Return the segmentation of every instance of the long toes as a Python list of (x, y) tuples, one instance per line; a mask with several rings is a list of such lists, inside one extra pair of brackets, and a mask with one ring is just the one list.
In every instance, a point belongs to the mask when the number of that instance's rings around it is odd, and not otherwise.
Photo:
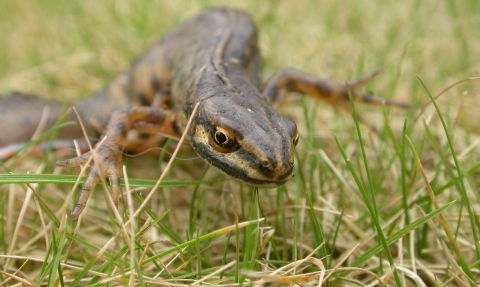
[(88, 152), (82, 155), (71, 159), (61, 160), (57, 161), (56, 164), (57, 166), (64, 167), (74, 167), (82, 165), (86, 163), (90, 157), (91, 156), (91, 152)]
[(361, 94), (354, 91), (353, 94), (354, 98), (355, 98), (360, 102), (364, 103), (365, 104), (376, 104), (378, 105), (385, 104), (385, 105), (407, 110), (411, 110), (414, 109), (414, 106), (408, 103), (399, 102), (394, 100), (378, 97), (375, 96), (370, 94)]
[(119, 199), (121, 195), (120, 180), (117, 173), (113, 173), (109, 175), (109, 180), (111, 188), (111, 195), (115, 206), (118, 206)]
[(95, 168), (90, 171), (90, 172), (84, 185), (83, 186), (74, 208), (70, 215), (71, 218), (76, 219), (77, 219), (84, 209), (92, 192), (95, 185), (99, 182), (100, 178), (99, 174)]

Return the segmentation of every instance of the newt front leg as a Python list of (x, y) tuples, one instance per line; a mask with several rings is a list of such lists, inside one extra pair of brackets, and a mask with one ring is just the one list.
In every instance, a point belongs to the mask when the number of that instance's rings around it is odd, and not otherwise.
[[(75, 207), (70, 216), (75, 219), (81, 214), (95, 186), (103, 176), (108, 178), (111, 186), (113, 202), (117, 205), (120, 197), (121, 192), (119, 175), (123, 150), (127, 140), (127, 135), (130, 130), (137, 130), (141, 132), (155, 133), (156, 132), (174, 136), (177, 136), (173, 126), (174, 118), (172, 111), (166, 111), (156, 108), (139, 106), (137, 107), (127, 108), (113, 113), (103, 134), (102, 138), (106, 138), (93, 155), (94, 165), (83, 186)], [(92, 150), (78, 157), (70, 159), (57, 161), (56, 165), (63, 167), (73, 167), (85, 164), (92, 155)]]

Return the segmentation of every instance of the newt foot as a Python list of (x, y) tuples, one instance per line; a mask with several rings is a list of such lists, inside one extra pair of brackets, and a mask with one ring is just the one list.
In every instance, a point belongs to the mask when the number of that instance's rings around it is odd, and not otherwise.
[(70, 215), (70, 218), (77, 219), (84, 209), (94, 188), (101, 178), (108, 178), (111, 186), (111, 194), (114, 204), (118, 205), (119, 200), (121, 193), (119, 174), (122, 154), (120, 149), (115, 145), (111, 146), (108, 142), (104, 142), (97, 148), (96, 148), (94, 153), (88, 152), (80, 156), (70, 159), (57, 161), (55, 165), (62, 167), (76, 167), (87, 163), (93, 153), (93, 160), (94, 164), (88, 176), (86, 181), (82, 187), (81, 191), (74, 208)]

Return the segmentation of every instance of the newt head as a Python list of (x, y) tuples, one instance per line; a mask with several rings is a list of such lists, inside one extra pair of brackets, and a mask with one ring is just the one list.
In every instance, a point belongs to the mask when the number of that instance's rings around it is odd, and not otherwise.
[(269, 188), (273, 188), (285, 184), (292, 176), (294, 164), (294, 149), (298, 140), (297, 125), (291, 120), (281, 116), (261, 97), (244, 97), (240, 95), (230, 96), (224, 94), (211, 97), (201, 102), (190, 133), (190, 142), (197, 154), (213, 166), (229, 176), (240, 180), (248, 184)]

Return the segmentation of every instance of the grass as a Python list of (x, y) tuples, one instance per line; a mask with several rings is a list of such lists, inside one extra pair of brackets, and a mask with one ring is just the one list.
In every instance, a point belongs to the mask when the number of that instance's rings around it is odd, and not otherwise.
[[(234, 4), (250, 12), (259, 26), (265, 78), (281, 68), (291, 66), (325, 77), (341, 80), (355, 78), (379, 68), (385, 72), (365, 89), (383, 97), (411, 103), (417, 107), (413, 112), (356, 105), (355, 110), (381, 131), (375, 135), (347, 114), (320, 103), (292, 95), (280, 109), (282, 113), (298, 122), (301, 138), (296, 153), (296, 177), (285, 186), (274, 190), (256, 189), (226, 178), (204, 164), (187, 147), (183, 147), (159, 188), (139, 213), (135, 215), (165, 168), (167, 162), (151, 156), (126, 157), (125, 203), (114, 213), (109, 205), (108, 189), (99, 186), (79, 221), (65, 220), (64, 208), (71, 209), (79, 169), (61, 170), (52, 164), (61, 156), (53, 152), (40, 156), (25, 154), (0, 164), (0, 286), (38, 285), (73, 286), (111, 285), (168, 286), (194, 284), (235, 286), (279, 285), (372, 286), (476, 286), (480, 283), (479, 217), (479, 121), (480, 81), (471, 77), (480, 76), (480, 46), (477, 41), (480, 28), (479, 2), (474, 0), (456, 1), (309, 1), (239, 1)], [(17, 90), (69, 103), (87, 98), (130, 64), (138, 54), (174, 26), (209, 6), (229, 4), (221, 1), (47, 1), (0, 1), (0, 94)], [(176, 145), (170, 142), (159, 157), (168, 159)]]

